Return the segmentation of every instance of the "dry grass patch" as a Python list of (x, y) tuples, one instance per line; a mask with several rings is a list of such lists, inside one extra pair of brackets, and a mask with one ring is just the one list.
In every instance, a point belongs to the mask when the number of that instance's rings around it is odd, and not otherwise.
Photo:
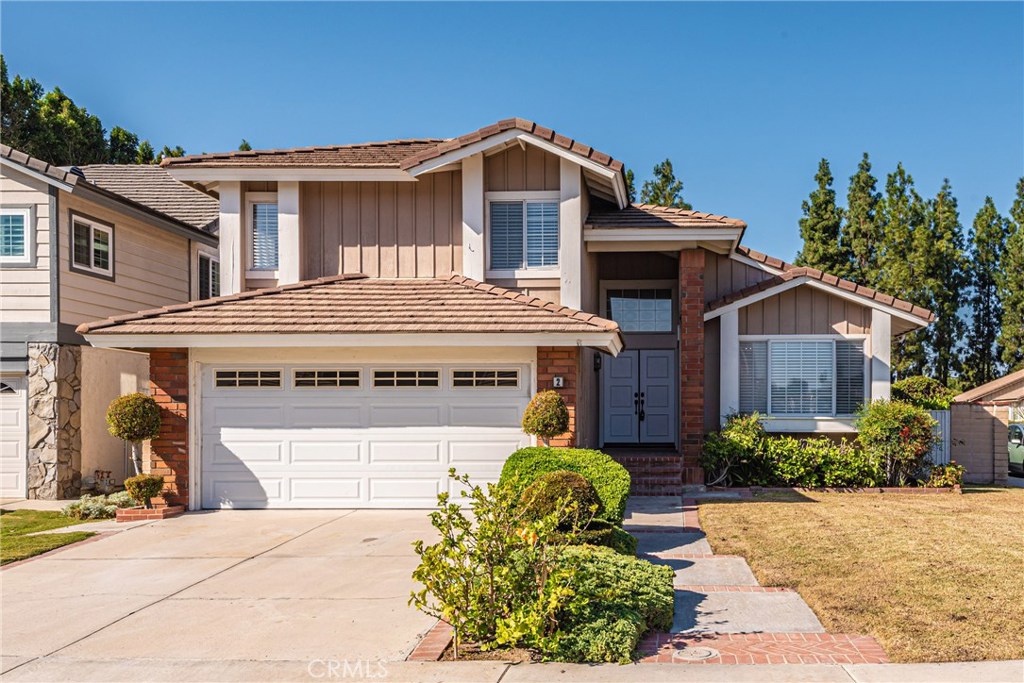
[(744, 555), (762, 585), (792, 587), (799, 591), (829, 632), (870, 634), (880, 642), (894, 662), (931, 662), (1022, 659), (1024, 650), (1024, 490), (967, 488), (964, 495), (903, 495), (893, 494), (781, 493), (760, 495), (752, 501), (705, 501), (700, 505), (700, 519), (715, 553)]

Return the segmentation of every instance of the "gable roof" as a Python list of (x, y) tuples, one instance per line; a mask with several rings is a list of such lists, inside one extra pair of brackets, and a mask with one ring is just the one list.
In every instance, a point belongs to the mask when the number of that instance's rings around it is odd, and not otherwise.
[(0, 144), (0, 157), (32, 171), (46, 176), (50, 179), (66, 185), (74, 186), (80, 178), (66, 169), (56, 166), (37, 158), (31, 156), (6, 144)]
[(144, 205), (180, 221), (198, 228), (209, 230), (219, 219), (220, 206), (218, 200), (171, 177), (163, 168), (153, 165), (127, 165), (99, 164), (78, 167), (88, 182)]
[(995, 399), (1001, 402), (1012, 402), (1024, 399), (1024, 368), (960, 394), (954, 398), (954, 402), (963, 403), (979, 402), (988, 397), (1008, 389), (1013, 389), (1015, 384), (1020, 384), (1019, 391), (1014, 393), (1015, 397), (1004, 397)]
[(164, 167), (200, 167), (205, 168), (228, 167), (301, 167), (334, 168), (399, 168), (402, 161), (422, 151), (434, 148), (446, 140), (441, 138), (408, 139), (341, 145), (315, 146), (279, 149), (272, 149), (189, 155), (181, 157), (167, 157), (160, 164)]
[(602, 229), (632, 228), (641, 229), (674, 228), (745, 228), (747, 223), (738, 219), (691, 210), (647, 204), (633, 204), (621, 210), (599, 209), (591, 212), (586, 221), (587, 227)]
[(139, 312), (80, 325), (76, 331), (95, 340), (107, 335), (130, 335), (137, 339), (152, 335), (278, 335), (350, 335), (497, 334), (528, 339), (534, 334), (599, 335), (604, 343), (621, 349), (619, 326), (613, 321), (457, 275), (433, 279), (380, 279), (352, 273)]

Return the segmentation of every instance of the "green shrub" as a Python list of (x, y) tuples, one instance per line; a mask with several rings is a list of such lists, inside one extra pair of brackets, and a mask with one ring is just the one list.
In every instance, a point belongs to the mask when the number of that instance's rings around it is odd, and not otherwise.
[(143, 505), (147, 508), (152, 508), (151, 499), (160, 495), (164, 489), (164, 479), (160, 476), (145, 474), (140, 474), (124, 480), (124, 485), (127, 493), (139, 504)]
[(884, 482), (883, 473), (877, 461), (871, 457), (868, 453), (843, 439), (836, 447), (829, 452), (827, 464), (823, 470), (822, 482), (824, 486), (836, 488), (857, 488), (877, 486)]
[(126, 492), (122, 491), (104, 496), (100, 495), (96, 496), (84, 495), (77, 501), (70, 503), (62, 509), (62, 514), (73, 519), (107, 519), (115, 517), (117, 508), (126, 508), (135, 506), (135, 500)]
[(891, 486), (900, 486), (912, 481), (922, 469), (935, 440), (933, 429), (936, 424), (926, 410), (900, 401), (876, 400), (864, 409), (857, 421), (858, 441), (870, 457), (880, 464), (885, 482)]
[(565, 524), (572, 527), (585, 526), (589, 520), (603, 513), (603, 505), (593, 485), (583, 476), (577, 473), (565, 470), (560, 470), (541, 475), (523, 491), (519, 500), (528, 519), (539, 520), (555, 512), (567, 503), (576, 503), (576, 513), (570, 518), (566, 520)]
[(575, 594), (570, 605), (558, 613), (559, 627), (562, 633), (556, 642), (552, 657), (561, 661), (576, 662), (630, 662), (641, 639), (648, 630), (668, 631), (672, 626), (674, 610), (673, 569), (619, 554), (609, 549), (584, 546), (567, 549), (564, 560), (574, 568), (575, 578), (573, 585)]
[(954, 390), (948, 388), (937, 380), (924, 376), (913, 376), (894, 382), (891, 387), (892, 399), (905, 402), (920, 408), (928, 410), (948, 410), (956, 394)]
[(545, 390), (537, 393), (531, 400), (525, 410), (522, 420), (522, 426), (525, 433), (540, 437), (547, 447), (550, 438), (566, 433), (569, 428), (569, 415), (568, 410), (561, 396), (553, 390)]
[(606, 547), (620, 554), (636, 558), (637, 544), (637, 539), (622, 528), (605, 520), (594, 519), (585, 528), (578, 531), (575, 535), (574, 545), (588, 545)]
[(132, 460), (136, 475), (141, 473), (141, 441), (156, 438), (159, 434), (161, 420), (159, 407), (153, 398), (143, 393), (132, 393), (114, 399), (108, 407), (106, 418), (110, 434), (132, 444)]
[(819, 487), (822, 482), (821, 470), (823, 453), (828, 449), (820, 443), (808, 448), (808, 441), (801, 441), (789, 436), (779, 436), (764, 440), (766, 456), (769, 462), (773, 463), (778, 482), (782, 485), (808, 488)]
[(754, 413), (749, 415), (735, 414), (728, 416), (725, 424), (720, 431), (709, 434), (705, 439), (700, 458), (700, 464), (704, 471), (707, 485), (738, 485), (765, 484), (766, 474), (760, 460), (765, 434), (760, 414)]
[(518, 498), (522, 491), (542, 475), (554, 471), (565, 470), (582, 475), (594, 486), (604, 507), (603, 517), (614, 524), (621, 524), (625, 514), (626, 502), (629, 496), (630, 478), (626, 469), (607, 455), (596, 450), (566, 448), (528, 447), (515, 452), (507, 459), (500, 477), (500, 485), (510, 488)]
[(965, 467), (958, 464), (951, 460), (949, 464), (943, 465), (932, 465), (929, 478), (926, 482), (924, 486), (940, 488), (949, 488), (962, 485)]

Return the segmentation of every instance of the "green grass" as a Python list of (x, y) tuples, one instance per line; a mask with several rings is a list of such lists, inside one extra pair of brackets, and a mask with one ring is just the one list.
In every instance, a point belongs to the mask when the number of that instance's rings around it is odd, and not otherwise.
[(76, 520), (66, 517), (59, 512), (22, 509), (14, 511), (0, 510), (0, 564), (5, 564), (38, 555), (62, 546), (77, 542), (93, 536), (94, 532), (74, 532), (28, 536), (27, 534), (70, 526), (93, 520)]

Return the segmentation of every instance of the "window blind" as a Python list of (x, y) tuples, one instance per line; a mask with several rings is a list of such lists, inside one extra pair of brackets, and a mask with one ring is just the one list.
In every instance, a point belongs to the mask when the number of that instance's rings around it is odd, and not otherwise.
[(768, 413), (768, 359), (767, 342), (763, 341), (740, 342), (739, 370), (740, 380), (740, 387), (739, 412), (746, 414), (757, 412), (764, 414)]
[(865, 359), (863, 342), (837, 341), (835, 345), (836, 361), (836, 415), (853, 415), (865, 401)]
[(559, 226), (558, 222), (559, 206), (557, 202), (526, 202), (527, 224), (527, 267), (545, 267), (558, 265), (559, 233)]
[(278, 265), (278, 209), (276, 203), (253, 203), (252, 208), (251, 226), (252, 234), (252, 267), (256, 269), (276, 269)]
[(490, 207), (490, 256), (491, 268), (496, 270), (521, 268), (523, 261), (523, 209), (522, 202), (491, 202)]
[(769, 345), (770, 363), (770, 412), (775, 415), (833, 415), (834, 364), (833, 359), (833, 341), (810, 341), (774, 342)]

